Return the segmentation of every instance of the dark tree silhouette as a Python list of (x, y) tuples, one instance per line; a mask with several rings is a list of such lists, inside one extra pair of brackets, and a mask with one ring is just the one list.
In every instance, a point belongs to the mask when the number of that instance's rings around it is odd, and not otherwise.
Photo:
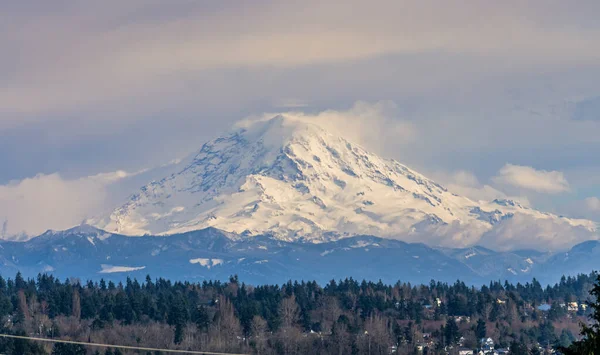
[(573, 344), (567, 348), (559, 347), (559, 350), (566, 355), (591, 355), (600, 354), (600, 275), (599, 275), (594, 286), (590, 292), (590, 293), (595, 299), (594, 303), (589, 303), (589, 306), (593, 309), (593, 313), (589, 316), (592, 321), (592, 325), (590, 326), (583, 324), (581, 332), (582, 338), (581, 340), (573, 342)]
[[(597, 323), (600, 310), (594, 305), (585, 311), (562, 308), (561, 304), (589, 299), (592, 288), (592, 296), (600, 296), (600, 281), (596, 272), (588, 275), (566, 276), (558, 284), (541, 286), (537, 281), (513, 284), (495, 281), (479, 288), (458, 281), (452, 284), (432, 281), (428, 286), (399, 282), (391, 286), (380, 282), (360, 281), (349, 278), (333, 281), (322, 287), (313, 281), (291, 281), (281, 285), (246, 285), (234, 276), (228, 281), (208, 280), (198, 283), (146, 277), (144, 283), (128, 277), (124, 283), (104, 280), (82, 282), (62, 281), (49, 274), (39, 274), (36, 279), (26, 279), (21, 273), (12, 278), (0, 277), (0, 330), (7, 334), (39, 336), (126, 345), (147, 345), (177, 349), (202, 348), (238, 353), (301, 353), (338, 354), (369, 352), (386, 353), (394, 348), (398, 354), (410, 353), (421, 344), (431, 354), (452, 343), (454, 349), (462, 333), (465, 337), (465, 346), (476, 348), (478, 338), (491, 337), (500, 348), (515, 344), (511, 349), (525, 354), (538, 344), (567, 346), (576, 340), (569, 330), (589, 313)], [(24, 339), (0, 339), (0, 354), (17, 354), (47, 355), (50, 351), (40, 344)], [(584, 339), (574, 344), (569, 354), (600, 354), (592, 343), (598, 340), (598, 326), (591, 324), (584, 328)], [(54, 353), (74, 353), (77, 349), (58, 345)], [(116, 355), (127, 352), (114, 349), (99, 349), (99, 354)], [(552, 304), (555, 312), (537, 310), (539, 304)], [(473, 325), (461, 320), (470, 318), (476, 320)]]
[(477, 322), (476, 329), (476, 336), (478, 340), (486, 337), (487, 335), (487, 330), (485, 321), (481, 319), (480, 318)]

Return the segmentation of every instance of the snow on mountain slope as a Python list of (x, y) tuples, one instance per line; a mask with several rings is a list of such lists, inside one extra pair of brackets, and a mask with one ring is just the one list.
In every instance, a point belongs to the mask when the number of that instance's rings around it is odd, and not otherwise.
[(271, 119), (256, 122), (243, 129), (205, 144), (198, 153), (191, 156), (175, 167), (167, 177), (148, 184), (110, 215), (94, 222), (96, 226), (111, 232), (130, 235), (153, 234), (171, 234), (211, 227), (235, 233), (250, 235), (268, 233), (285, 240), (301, 239), (316, 242), (353, 235), (370, 235), (449, 246), (465, 246), (477, 243), (481, 237), (518, 213), (536, 219), (554, 219), (569, 225), (578, 226), (592, 233), (596, 228), (593, 222), (570, 220), (523, 207), (513, 201), (504, 200), (483, 204), (456, 195), (418, 173), (395, 161), (383, 159), (340, 137), (330, 134), (315, 124), (293, 117), (279, 115)]

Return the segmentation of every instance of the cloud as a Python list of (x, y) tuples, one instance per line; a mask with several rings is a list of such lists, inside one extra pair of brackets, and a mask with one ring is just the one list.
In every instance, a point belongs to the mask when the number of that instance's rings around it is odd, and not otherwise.
[(35, 236), (49, 229), (63, 230), (79, 224), (85, 219), (103, 210), (107, 201), (111, 200), (108, 190), (108, 186), (133, 175), (122, 171), (117, 171), (72, 180), (64, 179), (58, 173), (46, 175), (42, 174), (16, 182), (0, 186), (0, 220), (6, 221), (6, 229), (3, 233), (2, 237), (21, 235)]
[(517, 1), (475, 3), (447, 2), (442, 6), (436, 1), (401, 2), (386, 0), (371, 3), (355, 0), (340, 4), (310, 0), (296, 3), (261, 0), (250, 5), (239, 2), (225, 2), (217, 4), (180, 2), (176, 3), (133, 1), (126, 3), (111, 0), (108, 6), (82, 6), (78, 1), (65, 1), (59, 11), (41, 4), (33, 9), (11, 4), (4, 4), (0, 17), (3, 28), (0, 38), (5, 54), (0, 62), (3, 87), (0, 93), (0, 107), (6, 112), (5, 121), (18, 114), (30, 114), (126, 102), (134, 98), (151, 100), (173, 91), (185, 91), (198, 73), (216, 70), (270, 68), (288, 69), (327, 64), (341, 64), (390, 55), (415, 55), (426, 53), (451, 56), (457, 53), (484, 58), (487, 63), (495, 59), (498, 65), (487, 65), (486, 70), (502, 71), (525, 68), (595, 63), (600, 50), (596, 44), (600, 31), (588, 14), (597, 13), (598, 5), (592, 1), (580, 2), (576, 8), (557, 2), (536, 1), (525, 4)]
[(467, 197), (475, 201), (482, 201), (480, 200), (490, 201), (494, 199), (502, 199), (507, 198), (506, 194), (486, 184), (481, 184), (478, 179), (473, 173), (464, 170), (460, 170), (449, 174), (439, 173), (437, 175), (440, 180), (438, 181), (443, 181), (447, 188), (451, 191), (459, 195)]
[(598, 225), (600, 231), (600, 198), (593, 196), (591, 197), (583, 198), (564, 201), (556, 208), (556, 213), (568, 216), (572, 218), (579, 218), (594, 221), (599, 224)]
[(144, 169), (134, 172), (119, 170), (113, 172), (101, 173), (74, 179), (65, 178), (58, 173), (48, 174), (39, 174), (33, 177), (11, 182), (0, 186), (0, 238), (25, 238), (39, 235), (49, 229), (58, 230), (64, 230), (103, 215), (120, 205), (133, 193), (150, 181), (162, 178), (170, 174), (173, 169), (177, 170), (186, 162), (178, 158), (165, 164), (149, 169)]
[(447, 224), (427, 226), (422, 230), (401, 237), (401, 240), (412, 242), (423, 242), (429, 245), (453, 248), (460, 247), (482, 246), (498, 251), (523, 250), (554, 251), (566, 250), (579, 243), (587, 241), (600, 239), (600, 235), (594, 222), (586, 220), (570, 220), (551, 215), (538, 214), (532, 215), (516, 211), (512, 217), (506, 218), (491, 226), (485, 223), (471, 223), (466, 225), (457, 221)]
[[(600, 120), (572, 120), (572, 103), (598, 96), (600, 69), (595, 53), (598, 23), (594, 18), (599, 2), (585, 0), (574, 6), (547, 1), (477, 3), (414, 1), (347, 2), (344, 6), (308, 0), (296, 3), (259, 0), (250, 6), (240, 2), (213, 2), (109, 1), (110, 6), (83, 6), (77, 1), (65, 0), (58, 9), (38, 1), (35, 6), (23, 6), (16, 2), (3, 4), (0, 13), (0, 44), (5, 55), (0, 57), (0, 165), (10, 167), (0, 171), (0, 182), (59, 171), (63, 177), (84, 176), (100, 171), (142, 168), (189, 152), (239, 118), (258, 112), (300, 109), (312, 113), (332, 109), (342, 113), (357, 100), (396, 102), (396, 112), (387, 119), (403, 121), (397, 139), (385, 130), (370, 149), (417, 169), (475, 170), (484, 185), (491, 186), (487, 178), (496, 172), (498, 161), (564, 171), (575, 191), (579, 186), (567, 171), (568, 167), (595, 165), (600, 148)], [(563, 112), (566, 99), (570, 112)]]
[(556, 194), (557, 193), (566, 192), (570, 190), (570, 186), (563, 173), (558, 171), (553, 171), (537, 170), (532, 167), (506, 164), (493, 179), (495, 183), (512, 186), (523, 189), (531, 190), (542, 193)]
[(478, 244), (498, 251), (530, 249), (542, 251), (554, 251), (567, 249), (578, 243), (590, 240), (595, 240), (599, 238), (598, 233), (591, 231), (583, 226), (575, 226), (564, 220), (551, 218), (541, 219), (537, 219), (527, 215), (521, 214), (515, 214), (512, 218), (506, 219), (482, 236)]
[(600, 199), (597, 197), (589, 197), (584, 200), (585, 204), (586, 208), (593, 212), (600, 213)]
[[(121, 171), (97, 174), (76, 179), (66, 179), (58, 174), (41, 175), (0, 186), (0, 222), (7, 219), (7, 231), (4, 235), (15, 235), (21, 233), (36, 235), (48, 229), (65, 229), (81, 223), (85, 219), (101, 215), (122, 203), (124, 198), (149, 181), (169, 175), (179, 165), (187, 163), (185, 158), (156, 168), (132, 173)], [(435, 227), (409, 237), (416, 241), (426, 241), (432, 245), (461, 246), (480, 244), (494, 249), (503, 250), (528, 248), (557, 250), (585, 240), (598, 238), (591, 230), (555, 217), (537, 219), (516, 213), (513, 218), (504, 220), (489, 230), (489, 226), (483, 223), (475, 223), (467, 226), (456, 223)], [(282, 113), (290, 118), (317, 124), (333, 133), (341, 135), (376, 152), (389, 150), (388, 142), (404, 141), (409, 145), (415, 145), (424, 134), (414, 122), (403, 120), (397, 105), (386, 101), (376, 103), (358, 102), (347, 110), (326, 110), (314, 113), (294, 111)], [(555, 193), (568, 190), (570, 186), (561, 172), (538, 170), (525, 166), (506, 164), (491, 181), (502, 186), (515, 187), (528, 191)], [(445, 185), (450, 191), (477, 201), (490, 201), (494, 199), (513, 199), (528, 207), (530, 203), (526, 196), (512, 197), (494, 185), (483, 183), (472, 171), (459, 170), (451, 172), (437, 172), (430, 176)], [(257, 120), (273, 118), (275, 112), (262, 115), (253, 116), (239, 122), (235, 128), (247, 127)], [(600, 211), (600, 200), (594, 197), (584, 200), (589, 211)]]
[(438, 171), (431, 174), (432, 178), (445, 186), (450, 191), (454, 193), (468, 198), (474, 201), (483, 201), (488, 202), (497, 199), (508, 199), (518, 201), (521, 205), (529, 207), (531, 204), (529, 200), (526, 196), (511, 196), (500, 190), (488, 184), (484, 184), (480, 182), (476, 175), (471, 172), (464, 170), (457, 170), (459, 171), (450, 172)]
[(235, 129), (246, 127), (257, 121), (268, 120), (277, 115), (281, 114), (289, 118), (318, 125), (330, 133), (338, 135), (363, 146), (374, 153), (383, 154), (391, 144), (402, 142), (406, 144), (414, 141), (418, 135), (416, 126), (411, 122), (401, 119), (398, 115), (397, 107), (393, 102), (385, 101), (374, 103), (358, 101), (349, 110), (326, 110), (316, 113), (308, 113), (299, 111), (277, 112), (267, 113), (257, 116), (251, 116), (238, 122), (234, 125)]

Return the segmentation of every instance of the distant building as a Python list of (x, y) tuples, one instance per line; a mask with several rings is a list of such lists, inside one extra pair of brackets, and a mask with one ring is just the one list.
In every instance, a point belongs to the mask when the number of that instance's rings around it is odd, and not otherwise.
[(577, 312), (579, 310), (579, 306), (577, 302), (569, 302), (567, 306), (567, 310), (573, 312)]
[(489, 352), (494, 350), (494, 342), (491, 338), (487, 337), (489, 338), (482, 338), (480, 341), (481, 346), (481, 350), (485, 353)]

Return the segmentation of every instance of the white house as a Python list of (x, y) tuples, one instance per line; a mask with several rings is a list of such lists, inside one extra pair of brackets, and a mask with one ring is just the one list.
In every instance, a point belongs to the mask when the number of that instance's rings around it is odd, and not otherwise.
[(481, 349), (484, 353), (489, 351), (493, 351), (494, 349), (494, 343), (492, 339), (488, 337), (489, 338), (483, 338), (480, 340), (481, 348)]

